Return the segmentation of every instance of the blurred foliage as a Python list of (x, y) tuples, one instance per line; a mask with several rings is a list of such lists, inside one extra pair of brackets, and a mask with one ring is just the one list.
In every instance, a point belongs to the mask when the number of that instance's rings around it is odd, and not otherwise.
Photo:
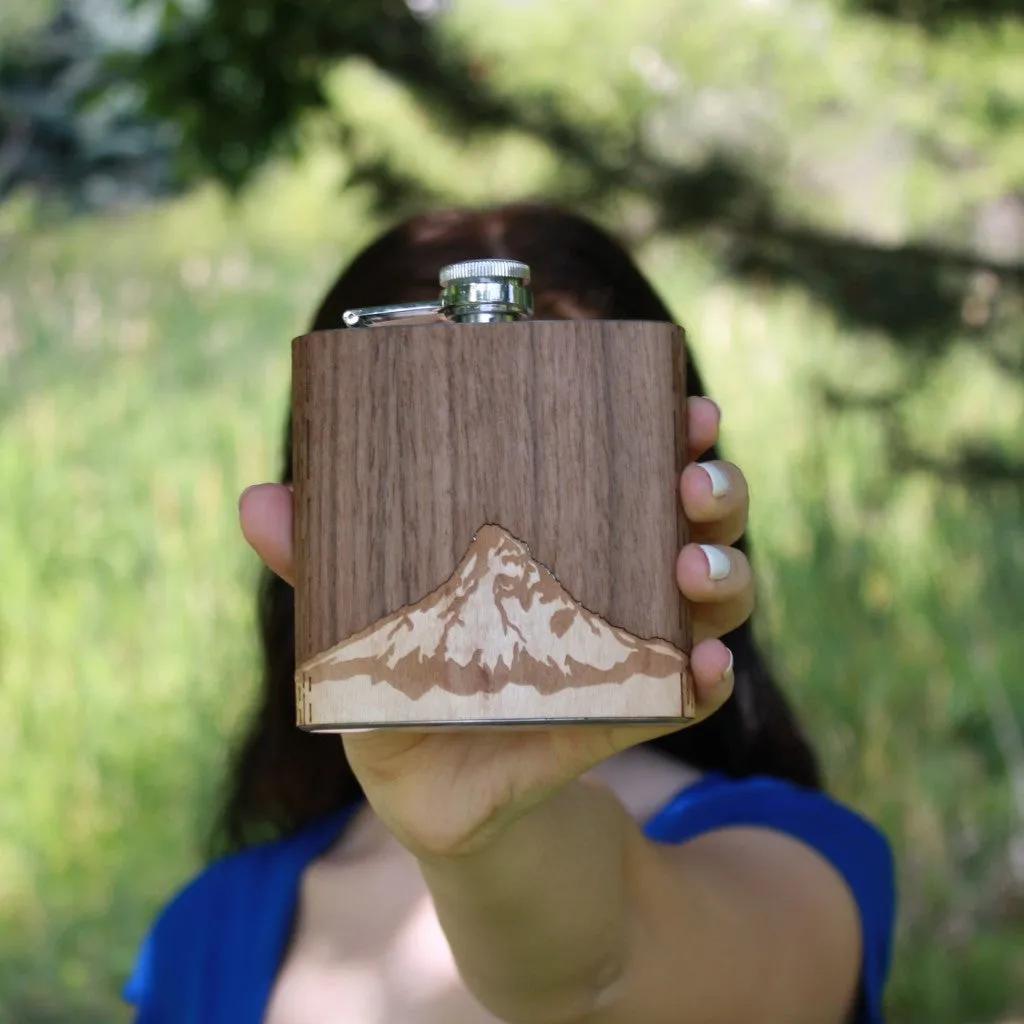
[(139, 32), (126, 15), (113, 11), (121, 31), (103, 32), (99, 22), (87, 17), (88, 5), (62, 7), (50, 18), (30, 31), (23, 22), (0, 26), (0, 203), (25, 184), (75, 211), (144, 202), (169, 193), (176, 187), (172, 157), (173, 129), (144, 113), (140, 90), (118, 75), (106, 61)]
[[(346, 186), (370, 190), (378, 211), (393, 219), (433, 203), (472, 198), (472, 182), (440, 184), (395, 150), (386, 107), (375, 119), (338, 98), (338, 78), (375, 76), (407, 101), (433, 133), (463, 150), (489, 137), (522, 140), (544, 148), (559, 170), (536, 181), (544, 195), (589, 210), (617, 201), (634, 207), (634, 243), (658, 233), (699, 235), (735, 277), (805, 287), (853, 328), (881, 331), (918, 357), (920, 374), (965, 332), (1004, 373), (1024, 374), (1024, 341), (1013, 327), (1024, 299), (1024, 23), (1008, 5), (927, 0), (849, 0), (845, 7), (814, 0), (761, 0), (757, 3), (655, 0), (599, 20), (585, 7), (523, 0), (449, 6), (437, 0), (158, 0), (138, 0), (130, 16), (109, 0), (103, 18), (135, 25), (101, 55), (83, 37), (69, 6), (45, 30), (46, 47), (6, 71), (8, 124), (0, 143), (0, 190), (4, 152), (18, 152), (18, 126), (33, 140), (9, 186), (31, 178), (48, 185), (56, 175), (122, 195), (213, 178), (237, 193), (270, 158), (296, 155), (312, 125), (347, 158)], [(924, 452), (908, 452), (907, 464), (991, 480), (1024, 480), (1024, 468), (998, 451), (967, 448), (936, 461)], [(897, 411), (913, 384), (908, 378), (901, 394), (835, 396)], [(939, 176), (959, 190), (941, 210), (925, 208)], [(915, 24), (960, 26), (934, 40), (917, 33)], [(45, 88), (47, 78), (77, 83), (63, 90)], [(741, 38), (733, 31), (737, 15), (748, 21)], [(893, 450), (906, 448), (906, 437), (895, 432)], [(67, 111), (87, 99), (76, 121)]]
[(876, 14), (892, 18), (899, 21), (920, 25), (930, 30), (951, 30), (961, 27), (964, 23), (997, 22), (1008, 17), (1021, 14), (1021, 0), (847, 0), (850, 10)]

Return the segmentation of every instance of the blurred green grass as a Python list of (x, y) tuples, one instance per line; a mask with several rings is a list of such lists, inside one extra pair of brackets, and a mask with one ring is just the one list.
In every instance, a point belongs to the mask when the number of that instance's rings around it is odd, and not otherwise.
[[(126, 1020), (117, 993), (154, 911), (194, 872), (229, 740), (238, 731), (256, 687), (252, 600), (257, 565), (236, 531), (235, 497), (246, 484), (275, 475), (289, 383), (289, 344), (342, 264), (380, 225), (361, 190), (340, 190), (345, 163), (320, 143), (313, 123), (307, 155), (294, 167), (270, 169), (235, 207), (209, 189), (157, 210), (42, 227), (29, 200), (0, 209), (0, 679), (4, 711), (0, 725), (0, 1022)], [(886, 827), (901, 863), (901, 926), (889, 1007), (894, 1024), (992, 1024), (1024, 1009), (1024, 678), (1024, 495), (1011, 488), (976, 489), (892, 472), (883, 425), (869, 412), (831, 412), (820, 395), (821, 382), (894, 386), (913, 368), (885, 339), (845, 328), (803, 292), (740, 287), (726, 278), (696, 240), (657, 238), (641, 249), (641, 261), (686, 326), (713, 395), (724, 405), (724, 446), (750, 477), (761, 634), (822, 752), (833, 789)], [(1006, 60), (1019, 36), (933, 47), (924, 63), (964, 86), (953, 114), (949, 95), (906, 71), (924, 52), (914, 37), (848, 24), (806, 69), (815, 37), (775, 24), (759, 7), (737, 35), (736, 8), (690, 3), (703, 20), (677, 44), (690, 81), (738, 89), (751, 75), (743, 57), (771, 44), (766, 87), (776, 88), (794, 144), (793, 166), (840, 174), (840, 205), (788, 177), (790, 208), (829, 226), (857, 224), (885, 239), (957, 220), (972, 201), (997, 193), (1024, 168), (1022, 141), (981, 137), (985, 166), (943, 175), (925, 161), (898, 163), (897, 188), (882, 171), (859, 182), (834, 144), (855, 148), (859, 137), (812, 113), (842, 94), (851, 123), (869, 137), (886, 118), (929, 132), (941, 113), (953, 138), (977, 131), (985, 98), (969, 72), (978, 51), (991, 57), (992, 79), (1014, 83)], [(375, 143), (448, 196), (477, 201), (541, 192), (560, 169), (526, 139), (483, 140), (465, 149), (435, 140), (429, 120), (368, 69), (355, 63), (337, 74), (336, 97), (380, 127)], [(1024, 388), (990, 368), (965, 334), (905, 410), (914, 437), (933, 451), (958, 438), (988, 438), (1024, 456)], [(611, 118), (606, 54), (659, 36), (661, 3), (641, 17), (619, 3), (561, 67), (580, 118)], [(473, 35), (485, 56), (511, 44), (509, 24), (462, 4), (452, 30)], [(536, 9), (535, 35), (556, 51), (579, 25), (558, 4)], [(549, 64), (512, 52), (520, 88), (555, 89)], [(910, 83), (895, 108), (876, 110), (899, 73)], [(633, 207), (602, 211), (608, 223), (626, 226), (644, 215)], [(857, 76), (856, 58), (875, 46), (876, 77)]]

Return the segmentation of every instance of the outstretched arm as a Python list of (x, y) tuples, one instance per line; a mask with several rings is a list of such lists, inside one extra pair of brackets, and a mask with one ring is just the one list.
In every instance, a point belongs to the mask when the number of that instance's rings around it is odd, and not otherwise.
[[(759, 1021), (763, 1024), (840, 1024), (850, 1009), (860, 965), (860, 927), (851, 895), (832, 867), (801, 843), (768, 830), (724, 829), (675, 848), (648, 841), (611, 792), (583, 778), (596, 765), (671, 728), (625, 725), (553, 728), (521, 733), (481, 730), (423, 733), (388, 730), (343, 736), (347, 758), (378, 818), (418, 858), (463, 978), (485, 1007), (512, 1024), (692, 1024)], [(747, 490), (738, 468), (721, 462), (687, 466), (680, 481), (681, 497), (695, 536), (678, 555), (677, 576), (682, 593), (693, 603), (695, 641), (690, 662), (700, 719), (715, 712), (732, 693), (732, 657), (719, 639), (748, 618), (755, 593), (749, 563), (733, 545), (747, 526)], [(287, 579), (291, 573), (291, 494), (271, 485), (248, 493), (241, 506), (243, 532), (265, 561)], [(696, 458), (716, 441), (719, 423), (717, 407), (703, 398), (688, 400), (691, 457)]]
[(756, 827), (714, 831), (677, 847), (648, 841), (611, 792), (595, 784), (576, 782), (513, 824), (488, 846), (466, 858), (420, 861), (441, 921), (466, 984), (489, 1010), (512, 1024), (690, 1024), (757, 1021), (761, 1024), (841, 1024), (850, 1017), (860, 971), (860, 924), (853, 897), (835, 869), (809, 847), (785, 835)]

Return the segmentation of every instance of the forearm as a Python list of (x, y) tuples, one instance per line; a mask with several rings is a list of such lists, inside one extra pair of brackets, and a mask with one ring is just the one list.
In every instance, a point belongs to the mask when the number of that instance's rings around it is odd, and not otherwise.
[(480, 1001), (504, 1020), (529, 1024), (559, 1024), (584, 1017), (623, 968), (631, 947), (632, 913), (628, 888), (630, 861), (643, 841), (640, 831), (613, 794), (603, 787), (576, 781), (517, 821), (482, 850), (464, 858), (420, 861), (443, 927), (464, 980)]
[(735, 828), (705, 835), (678, 848), (650, 843), (610, 792), (578, 781), (515, 823), (484, 849), (468, 858), (421, 863), (440, 920), (467, 986), (494, 1015), (513, 1024), (697, 1024), (758, 1019), (768, 1024), (836, 1024), (848, 1018), (861, 962), (860, 927), (854, 902), (836, 870), (800, 842), (765, 829)]

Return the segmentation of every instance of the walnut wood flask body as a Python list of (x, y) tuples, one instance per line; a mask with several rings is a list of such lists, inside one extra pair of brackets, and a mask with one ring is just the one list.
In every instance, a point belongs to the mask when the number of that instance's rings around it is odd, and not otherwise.
[(676, 556), (689, 535), (677, 488), (687, 458), (684, 335), (678, 326), (653, 321), (526, 321), (510, 323), (440, 323), (316, 332), (293, 341), (293, 438), (296, 575), (296, 690), (298, 726), (321, 731), (384, 727), (533, 726), (563, 722), (682, 721), (693, 716), (689, 610), (675, 583)]

